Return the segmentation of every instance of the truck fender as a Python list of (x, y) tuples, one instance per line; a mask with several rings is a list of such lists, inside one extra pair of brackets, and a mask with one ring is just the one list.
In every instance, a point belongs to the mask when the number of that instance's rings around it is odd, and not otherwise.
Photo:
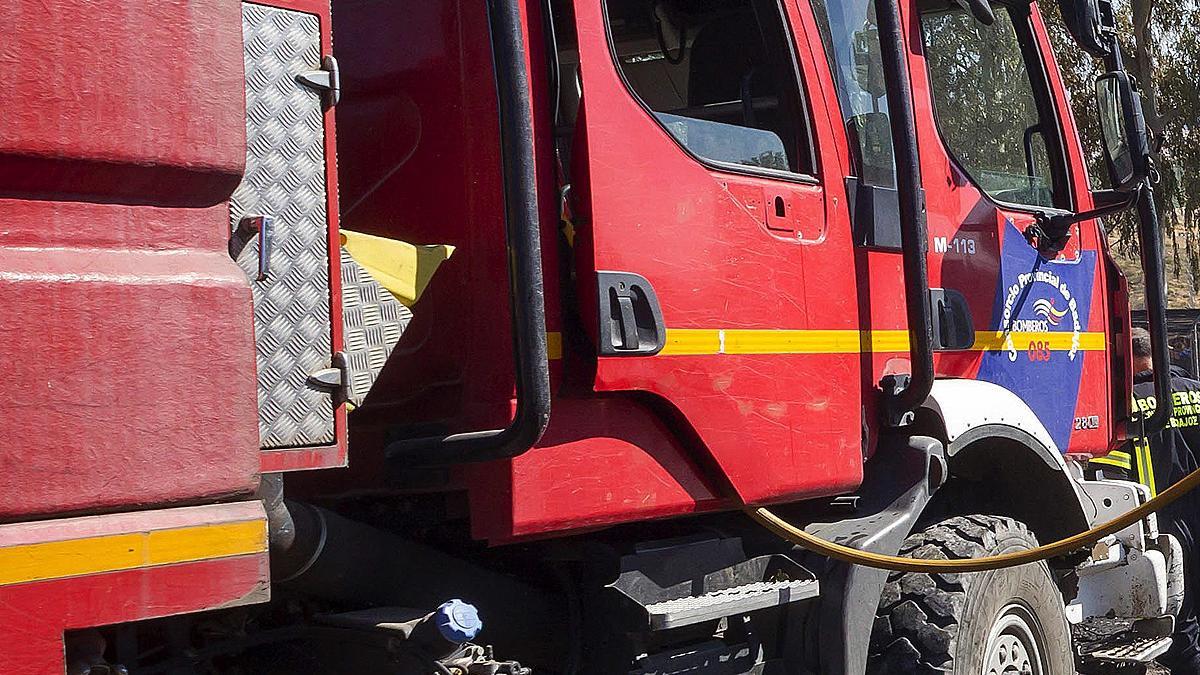
[(1004, 505), (1009, 515), (1025, 523), (1042, 542), (1050, 542), (1088, 529), (1097, 515), (1097, 507), (1080, 485), (1081, 476), (1074, 475), (1056, 444), (1037, 416), (1020, 397), (1000, 385), (976, 380), (938, 380), (917, 417), (924, 420), (922, 432), (944, 441), (951, 475), (987, 484), (994, 501)]
[[(1023, 521), (1042, 541), (1049, 542), (1087, 529), (1096, 509), (1082, 492), (1054, 442), (1033, 411), (1014, 393), (992, 383), (967, 380), (935, 381), (929, 397), (903, 436), (885, 436), (873, 457), (865, 464), (857, 517), (826, 523), (811, 523), (805, 530), (833, 542), (894, 556), (949, 477), (956, 475), (987, 482), (999, 499), (1017, 506), (1010, 515)], [(865, 672), (868, 644), (876, 609), (889, 572), (830, 560), (820, 577), (822, 589), (820, 611), (820, 672), (832, 675), (858, 675)]]

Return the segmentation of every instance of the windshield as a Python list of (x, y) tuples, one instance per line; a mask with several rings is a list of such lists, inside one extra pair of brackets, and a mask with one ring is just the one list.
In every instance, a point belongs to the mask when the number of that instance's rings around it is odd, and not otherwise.
[(922, 13), (922, 28), (938, 127), (947, 145), (961, 167), (983, 191), (1001, 202), (1051, 208), (1065, 201), (1055, 192), (1053, 159), (1046, 140), (1056, 134), (1057, 125), (1043, 117), (1040, 111), (1053, 107), (1039, 104), (1037, 84), (1044, 84), (1039, 64), (1035, 76), (1031, 75), (1030, 60), (1037, 65), (1036, 54), (1031, 60), (1021, 43), (1031, 39), (1027, 16), (1014, 16), (1014, 9), (995, 4), (995, 23), (987, 27), (956, 5), (926, 5)]

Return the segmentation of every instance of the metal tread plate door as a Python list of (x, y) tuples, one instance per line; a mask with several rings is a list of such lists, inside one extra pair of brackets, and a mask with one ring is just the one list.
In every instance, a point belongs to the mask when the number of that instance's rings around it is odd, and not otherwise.
[(309, 384), (309, 375), (330, 367), (332, 354), (330, 257), (327, 200), (324, 113), (319, 93), (298, 83), (296, 75), (321, 68), (320, 20), (316, 15), (243, 2), (242, 8), (247, 110), (247, 154), (245, 176), (231, 200), (231, 232), (244, 216), (263, 215), (275, 219), (269, 245), (269, 270), (264, 279), (258, 280), (259, 237), (255, 236), (236, 258), (250, 279), (253, 292), (257, 353), (260, 441), (264, 450), (335, 444), (334, 401), (330, 391)]
[(344, 350), (349, 381), (348, 401), (355, 406), (361, 405), (412, 317), (411, 310), (396, 299), (342, 248), (341, 253), (342, 301)]

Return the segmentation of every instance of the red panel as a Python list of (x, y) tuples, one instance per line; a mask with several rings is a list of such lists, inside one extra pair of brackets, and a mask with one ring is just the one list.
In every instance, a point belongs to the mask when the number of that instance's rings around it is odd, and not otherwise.
[(0, 392), (0, 433), (8, 449), (0, 458), (0, 518), (191, 501), (251, 492), (257, 484), (258, 450), (250, 294), (244, 277), (227, 254), (228, 208), (179, 208), (222, 203), (238, 182), (245, 155), (244, 91), (239, 3), (216, 0), (174, 0), (150, 3), (49, 0), (7, 4), (4, 11), (5, 35), (0, 61), (7, 78), (0, 100), (0, 186), (8, 199), (0, 199), (0, 367), (9, 385)]
[(0, 589), (0, 632), (5, 635), (3, 651), (9, 672), (33, 675), (62, 674), (64, 670), (62, 637), (64, 630), (106, 625), (205, 610), (237, 603), (248, 596), (256, 600), (266, 600), (268, 565), (267, 556), (238, 557), (25, 584)]
[(513, 460), (468, 467), (463, 471), (471, 482), (472, 534), (493, 543), (552, 532), (557, 533), (630, 521), (684, 514), (730, 506), (705, 479), (702, 469), (693, 462), (675, 431), (663, 423), (653, 410), (626, 399), (556, 400), (550, 428), (535, 448)]
[(256, 389), (248, 290), (243, 276), (224, 252), (164, 252), (93, 249), (0, 249), (0, 324), (11, 328), (0, 335), (0, 368), (11, 385), (0, 389), (0, 432), (10, 450), (0, 455), (0, 518), (181, 501), (253, 491), (257, 477)]
[[(385, 410), (390, 427), (437, 422), (451, 432), (503, 427), (509, 420), (513, 383), (497, 107), (486, 3), (368, 3), (334, 0), (334, 49), (343, 70), (344, 97), (336, 112), (339, 123), (340, 181), (343, 227), (418, 244), (452, 244), (456, 253), (441, 265), (414, 309), (414, 317), (357, 418), (370, 414), (366, 408)], [(545, 205), (543, 239), (550, 259), (554, 252), (555, 230), (552, 164), (540, 165)], [(556, 309), (553, 264), (546, 271), (549, 310)], [(355, 462), (365, 446), (355, 444)], [(531, 74), (539, 78), (541, 60)], [(527, 41), (537, 50), (536, 38)]]
[[(681, 149), (626, 88), (614, 64), (600, 3), (576, 2), (586, 121), (586, 159), (576, 154), (576, 164), (587, 163), (587, 221), (579, 225), (580, 297), (591, 298), (595, 270), (628, 271), (645, 276), (657, 291), (667, 329), (773, 329), (856, 330), (860, 328), (850, 230), (842, 185), (844, 173), (835, 153), (823, 151), (819, 160), (820, 186), (806, 186), (773, 179), (747, 177), (708, 169)], [(749, 502), (821, 496), (852, 490), (861, 480), (862, 450), (861, 397), (857, 385), (861, 360), (857, 353), (806, 355), (724, 355), (599, 358), (594, 386), (601, 391), (641, 390), (656, 393), (678, 410), (740, 497)], [(799, 210), (797, 232), (810, 241), (786, 236), (742, 205), (749, 186), (762, 193), (769, 213), (776, 195)], [(829, 117), (820, 98), (810, 98), (818, 147), (833, 146)], [(804, 57), (802, 64), (808, 74), (812, 59)], [(582, 312), (594, 316), (594, 303)]]
[(3, 15), (5, 34), (0, 66), (6, 80), (0, 94), (0, 188), (7, 195), (72, 196), (124, 202), (196, 206), (220, 203), (237, 184), (243, 160), (244, 115), (239, 4), (222, 0), (166, 0), (154, 2), (92, 2), (88, 0), (47, 0), (6, 3)]

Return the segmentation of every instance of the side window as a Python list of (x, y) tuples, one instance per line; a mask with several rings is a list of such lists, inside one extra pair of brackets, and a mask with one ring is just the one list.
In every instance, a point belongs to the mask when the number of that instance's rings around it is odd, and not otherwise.
[(836, 85), (840, 107), (855, 157), (857, 176), (865, 185), (895, 189), (895, 172), (880, 44), (874, 9), (874, 0), (813, 0), (813, 7)]
[(1022, 17), (1014, 17), (1009, 7), (994, 5), (995, 23), (986, 27), (956, 5), (940, 3), (922, 8), (921, 20), (938, 128), (960, 166), (982, 190), (999, 201), (1029, 206), (1052, 207), (1064, 204), (1063, 195), (1056, 194), (1054, 177), (1056, 168), (1046, 140), (1057, 133), (1053, 119), (1045, 120), (1033, 79), (1043, 77), (1034, 57), (1035, 75), (1031, 74), (1029, 50), (1023, 49), (1022, 40), (1029, 37)]
[(814, 173), (814, 161), (797, 76), (797, 67), (779, 0), (605, 0), (605, 5), (616, 62), (629, 87), (677, 142), (698, 157), (711, 163), (810, 175)]

